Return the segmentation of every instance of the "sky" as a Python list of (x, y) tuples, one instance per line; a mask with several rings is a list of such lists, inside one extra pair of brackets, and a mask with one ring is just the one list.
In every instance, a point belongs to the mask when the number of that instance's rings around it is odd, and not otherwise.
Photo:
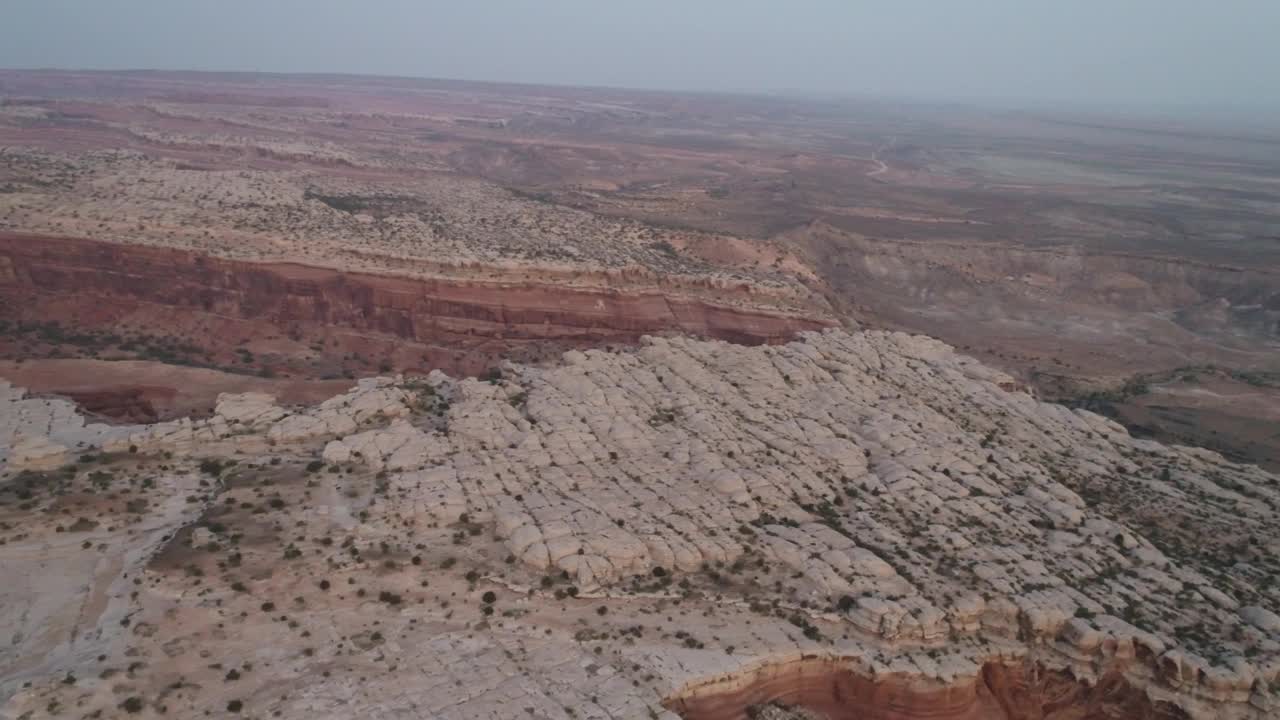
[(282, 72), (330, 72), (684, 90), (783, 91), (938, 100), (995, 100), (1097, 104), (1280, 107), (1280, 0), (674, 0), (4, 0), (0, 20), (0, 67), (20, 68), (236, 70)]

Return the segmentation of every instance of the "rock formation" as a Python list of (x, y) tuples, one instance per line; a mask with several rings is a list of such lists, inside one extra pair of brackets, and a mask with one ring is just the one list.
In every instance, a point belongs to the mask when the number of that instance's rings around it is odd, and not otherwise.
[[(635, 352), (569, 351), (554, 368), (507, 364), (487, 381), (444, 376), (372, 378), (315, 407), (282, 407), (265, 394), (224, 395), (211, 418), (107, 429), (10, 391), (9, 408), (37, 421), (5, 426), (8, 462), (0, 560), (13, 569), (0, 624), (18, 631), (36, 616), (48, 618), (38, 638), (26, 631), (0, 661), (5, 713), (32, 718), (124, 710), (184, 716), (242, 710), (255, 716), (636, 717), (737, 718), (791, 705), (833, 718), (1275, 717), (1280, 648), (1277, 477), (1200, 450), (1141, 441), (1103, 417), (1046, 403), (1014, 390), (1010, 378), (927, 338), (896, 333), (826, 331), (785, 345), (749, 347), (681, 338), (645, 338)], [(74, 613), (43, 599), (50, 568), (65, 568), (58, 603), (76, 597)], [(45, 566), (23, 560), (39, 547), (60, 548)], [(38, 451), (40, 441), (77, 449), (62, 456)]]
[(0, 297), (6, 301), (0, 319), (31, 323), (62, 323), (73, 330), (147, 327), (153, 335), (176, 337), (225, 362), (236, 357), (235, 351), (255, 341), (269, 342), (279, 356), (277, 366), (303, 371), (315, 358), (354, 352), (376, 367), (380, 361), (395, 367), (439, 367), (466, 374), (479, 374), (509, 355), (542, 355), (549, 349), (634, 343), (641, 335), (673, 331), (749, 344), (781, 342), (801, 331), (832, 326), (836, 323), (814, 307), (802, 314), (777, 305), (767, 294), (757, 297), (745, 283), (739, 288), (679, 279), (636, 282), (600, 275), (593, 284), (588, 271), (572, 282), (565, 279), (476, 281), (452, 276), (421, 278), (338, 271), (324, 267), (227, 259), (185, 250), (0, 232)]

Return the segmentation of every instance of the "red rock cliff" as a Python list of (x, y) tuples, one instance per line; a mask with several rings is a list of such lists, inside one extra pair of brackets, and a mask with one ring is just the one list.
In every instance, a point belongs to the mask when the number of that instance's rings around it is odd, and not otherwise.
[(281, 263), (260, 263), (216, 258), (182, 250), (0, 232), (0, 315), (10, 320), (55, 321), (74, 327), (132, 327), (178, 337), (225, 354), (239, 344), (276, 340), (285, 351), (354, 354), (404, 367), (437, 367), (456, 372), (479, 372), (507, 353), (523, 357), (582, 346), (632, 342), (642, 335), (674, 331), (751, 344), (784, 341), (799, 331), (832, 325), (826, 318), (806, 318), (720, 305), (683, 295), (564, 287), (553, 283), (504, 284), (392, 277)]
[(817, 658), (778, 665), (767, 665), (745, 673), (720, 678), (684, 689), (665, 704), (687, 720), (744, 720), (752, 715), (750, 708), (769, 702), (811, 710), (830, 720), (1179, 720), (1188, 717), (1178, 707), (1153, 701), (1117, 674), (1108, 674), (1092, 685), (1077, 681), (1066, 673), (1050, 671), (1031, 663), (988, 663), (979, 675), (947, 684), (898, 674), (869, 678), (835, 660)]

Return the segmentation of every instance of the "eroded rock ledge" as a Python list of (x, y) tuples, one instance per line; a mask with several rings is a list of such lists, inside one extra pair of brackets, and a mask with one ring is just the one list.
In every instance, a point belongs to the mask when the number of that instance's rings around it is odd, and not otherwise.
[[(933, 712), (989, 695), (1011, 717), (1177, 717), (1252, 720), (1276, 716), (1274, 689), (1280, 680), (1280, 616), (1275, 615), (1280, 487), (1275, 476), (1206, 451), (1141, 441), (1102, 417), (1008, 391), (1009, 378), (931, 339), (898, 333), (829, 331), (780, 346), (751, 347), (681, 338), (646, 338), (635, 352), (570, 351), (556, 368), (508, 365), (491, 382), (445, 376), (372, 378), (316, 407), (284, 407), (262, 394), (224, 395), (212, 419), (126, 427), (87, 424), (64, 407), (12, 395), (1, 440), (10, 466), (54, 470), (95, 451), (153, 473), (155, 493), (188, 492), (197, 466), (211, 477), (187, 501), (209, 506), (190, 551), (197, 571), (149, 567), (145, 595), (118, 600), (158, 628), (154, 638), (128, 638), (134, 655), (157, 658), (175, 644), (203, 653), (136, 682), (196, 684), (177, 695), (195, 711), (218, 701), (222, 686), (201, 667), (230, 662), (248, 647), (292, 678), (287, 699), (263, 685), (250, 697), (258, 710), (293, 714), (340, 706), (342, 714), (434, 710), (436, 717), (521, 716), (527, 706), (551, 718), (659, 716), (662, 700), (694, 705), (728, 687), (752, 702), (791, 697), (790, 678), (852, 671), (856, 677), (816, 685), (906, 703), (919, 688)], [(21, 705), (79, 692), (84, 708), (110, 701), (113, 685), (47, 684), (20, 696)], [(256, 610), (266, 597), (285, 603), (298, 629), (344, 637), (303, 656), (283, 619)], [(360, 701), (315, 678), (315, 671), (363, 663)], [(349, 646), (354, 633), (375, 631), (396, 641), (395, 650)], [(0, 552), (29, 552), (46, 540), (34, 531)], [(81, 460), (71, 482), (96, 482)], [(334, 584), (322, 593), (314, 589), (317, 576)]]
[(787, 659), (775, 659), (727, 676), (698, 682), (667, 699), (665, 705), (686, 720), (739, 720), (758, 717), (770, 706), (800, 710), (830, 720), (920, 720), (936, 718), (951, 720), (1050, 720), (1068, 718), (1083, 720), (1182, 720), (1188, 714), (1175, 704), (1156, 701), (1127, 681), (1118, 669), (1094, 679), (1080, 680), (1061, 670), (1051, 670), (1033, 662), (1004, 659), (989, 660), (974, 673), (943, 680), (906, 673), (886, 673), (876, 676), (867, 675), (871, 668), (861, 666), (858, 658), (849, 659), (803, 656)]

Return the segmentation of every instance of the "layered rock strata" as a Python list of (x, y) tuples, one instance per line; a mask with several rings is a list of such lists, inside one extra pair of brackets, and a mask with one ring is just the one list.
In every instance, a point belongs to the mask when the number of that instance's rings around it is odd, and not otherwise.
[(807, 315), (774, 307), (767, 296), (755, 298), (749, 286), (715, 286), (715, 299), (702, 296), (707, 288), (682, 287), (679, 280), (630, 283), (624, 276), (589, 278), (590, 273), (517, 282), (469, 280), (445, 274), (430, 278), (378, 275), (287, 263), (256, 262), (210, 256), (187, 250), (0, 232), (0, 296), (6, 304), (0, 319), (32, 323), (56, 322), (71, 330), (146, 327), (151, 335), (178, 338), (224, 361), (236, 360), (238, 349), (263, 344), (263, 360), (278, 356), (277, 366), (301, 371), (305, 362), (358, 355), (374, 366), (441, 368), (466, 375), (482, 372), (509, 355), (541, 355), (548, 346), (562, 349), (633, 343), (645, 334), (676, 332), (749, 344), (782, 342), (801, 331), (833, 326), (834, 322), (818, 307)]

